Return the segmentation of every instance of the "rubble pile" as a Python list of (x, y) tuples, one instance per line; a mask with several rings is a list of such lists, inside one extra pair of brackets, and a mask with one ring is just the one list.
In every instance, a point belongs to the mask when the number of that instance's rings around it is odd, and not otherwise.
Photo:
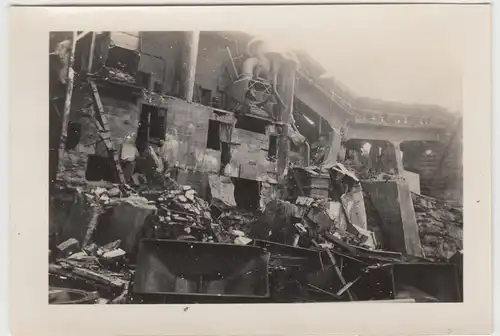
[(220, 224), (219, 234), (221, 241), (226, 243), (233, 242), (237, 244), (244, 245), (248, 244), (250, 241), (249, 237), (253, 236), (251, 230), (253, 225), (262, 214), (259, 212), (251, 212), (239, 211), (236, 209), (231, 209), (222, 213), (217, 219)]
[[(78, 207), (92, 207), (85, 235), (72, 237), (56, 245), (51, 243), (49, 272), (51, 287), (68, 288), (94, 293), (98, 303), (118, 303), (151, 302), (151, 298), (144, 293), (134, 293), (132, 282), (140, 281), (142, 290), (148, 291), (147, 284), (154, 284), (155, 295), (162, 291), (162, 282), (156, 283), (150, 272), (156, 267), (170, 277), (168, 282), (187, 296), (195, 290), (197, 302), (219, 295), (226, 296), (225, 288), (234, 288), (242, 294), (265, 283), (268, 288), (259, 290), (258, 299), (264, 302), (304, 302), (415, 298), (391, 282), (392, 267), (415, 262), (412, 258), (397, 252), (380, 250), (374, 233), (368, 229), (367, 213), (363, 200), (364, 192), (357, 177), (343, 165), (337, 164), (325, 168), (311, 167), (290, 172), (295, 183), (289, 187), (292, 191), (285, 200), (277, 199), (268, 202), (264, 209), (251, 212), (243, 211), (214, 198), (207, 202), (190, 185), (180, 185), (168, 178), (157, 179), (162, 183), (134, 188), (128, 185), (88, 183), (85, 187), (78, 187), (78, 196), (84, 200)], [(442, 235), (440, 239), (450, 244), (451, 235), (445, 233), (451, 222), (462, 223), (459, 210), (418, 195), (413, 195), (422, 238), (428, 259), (417, 260), (424, 263), (444, 253), (431, 254), (427, 249), (433, 246), (428, 237), (438, 233)], [(199, 275), (196, 267), (203, 258), (207, 274)], [(158, 252), (150, 246), (161, 246), (166, 257), (151, 257)], [(254, 274), (261, 272), (264, 264), (268, 265), (267, 280)], [(235, 266), (217, 264), (234, 253), (241, 257), (231, 257), (227, 262)], [(207, 251), (208, 255), (198, 256), (188, 251)], [(437, 299), (425, 293), (418, 300)], [(156, 258), (160, 264), (155, 266), (150, 262)], [(304, 193), (307, 188), (321, 191)], [(261, 259), (265, 253), (269, 253), (270, 259)], [(462, 247), (454, 245), (450, 253)], [(138, 281), (136, 271), (141, 270)], [(225, 277), (220, 272), (230, 272)], [(245, 277), (246, 272), (254, 276)]]
[(462, 208), (445, 201), (441, 201), (431, 197), (413, 193), (412, 195), (416, 218), (419, 228), (419, 232), (425, 256), (432, 260), (447, 260), (452, 257), (455, 253), (463, 249), (463, 215)]
[(136, 81), (134, 76), (130, 74), (119, 69), (114, 68), (110, 67), (107, 67), (106, 70), (107, 78), (105, 79), (110, 79), (117, 80), (123, 82), (125, 82), (131, 84), (135, 84)]
[(49, 279), (52, 287), (63, 288), (77, 288), (91, 292), (95, 292), (99, 298), (97, 303), (124, 303), (128, 294), (128, 288), (134, 272), (129, 266), (127, 258), (126, 252), (120, 248), (121, 240), (116, 241), (100, 247), (93, 243), (80, 250), (78, 242), (74, 239), (69, 239), (50, 251), (49, 258), (51, 262), (49, 265)]
[(154, 233), (153, 237), (160, 239), (170, 239), (191, 240), (207, 242), (213, 242), (215, 238), (212, 229), (212, 218), (209, 204), (198, 196), (196, 192), (191, 186), (183, 185), (172, 185), (172, 188), (158, 195), (154, 200), (156, 206), (158, 210), (153, 219)]

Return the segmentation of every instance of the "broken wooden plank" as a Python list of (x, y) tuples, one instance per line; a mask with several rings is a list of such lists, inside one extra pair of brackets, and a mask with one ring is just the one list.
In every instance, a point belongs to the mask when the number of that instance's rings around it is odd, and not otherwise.
[(361, 277), (359, 277), (355, 279), (355, 280), (348, 283), (335, 294), (339, 296), (343, 295), (343, 293), (349, 290), (355, 283), (361, 279)]
[(106, 276), (102, 274), (86, 269), (77, 267), (76, 267), (72, 268), (72, 273), (87, 279), (92, 280), (105, 285), (110, 285), (114, 287), (122, 288), (128, 282), (123, 280)]
[(341, 299), (342, 299), (340, 295), (333, 293), (327, 291), (315, 286), (311, 284), (308, 284), (308, 286), (314, 290), (324, 294), (326, 294), (340, 300)]
[(58, 265), (54, 264), (49, 264), (49, 273), (67, 277), (71, 277), (76, 279), (80, 279), (89, 280), (99, 284), (119, 288), (123, 288), (128, 282), (128, 281), (108, 276), (83, 268), (76, 266), (69, 262), (65, 262), (65, 266)]
[(125, 184), (126, 180), (123, 172), (121, 166), (119, 157), (118, 152), (114, 147), (111, 141), (110, 137), (109, 124), (106, 116), (104, 112), (104, 108), (96, 85), (92, 80), (88, 80), (88, 82), (92, 92), (92, 97), (94, 105), (94, 115), (97, 120), (102, 127), (98, 131), (100, 137), (103, 141), (110, 156), (113, 160), (116, 172), (120, 183)]

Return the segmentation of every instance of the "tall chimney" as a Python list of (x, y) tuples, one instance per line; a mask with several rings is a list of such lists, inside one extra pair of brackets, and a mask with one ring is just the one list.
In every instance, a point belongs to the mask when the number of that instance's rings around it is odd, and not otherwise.
[(199, 36), (199, 32), (191, 31), (187, 31), (182, 33), (181, 49), (180, 58), (181, 56), (180, 87), (179, 97), (189, 102), (193, 101), (194, 88), (196, 71), (196, 67), (198, 52)]

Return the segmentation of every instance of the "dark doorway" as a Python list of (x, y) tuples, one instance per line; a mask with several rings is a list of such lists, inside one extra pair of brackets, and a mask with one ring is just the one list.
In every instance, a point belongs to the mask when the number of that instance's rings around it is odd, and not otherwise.
[(210, 106), (212, 99), (212, 91), (207, 89), (201, 88), (201, 103), (206, 106)]
[(89, 181), (100, 181), (102, 180), (112, 182), (116, 182), (117, 179), (113, 167), (113, 162), (111, 158), (97, 155), (89, 155), (85, 174), (85, 178)]
[(72, 150), (76, 148), (80, 141), (82, 127), (80, 123), (72, 122), (74, 121), (69, 121), (67, 130), (67, 134), (66, 143), (65, 145), (67, 150)]
[(233, 178), (234, 190), (234, 197), (237, 204), (239, 208), (250, 210), (255, 210), (259, 208), (260, 198), (260, 186), (258, 181), (251, 180), (238, 178)]
[(148, 145), (149, 140), (152, 138), (163, 140), (165, 140), (166, 132), (166, 126), (167, 110), (165, 109), (149, 105), (142, 105), (142, 107), (136, 141), (137, 148), (140, 152), (144, 150)]
[(151, 75), (152, 74), (140, 71), (137, 73), (137, 77), (136, 79), (137, 85), (138, 85), (147, 89), (150, 89), (151, 77)]
[(150, 138), (160, 139), (161, 140), (165, 140), (166, 130), (166, 110), (162, 108), (153, 108), (150, 113), (150, 121), (149, 134)]
[(277, 147), (278, 141), (278, 136), (276, 135), (270, 135), (269, 141), (268, 156), (269, 159), (276, 159), (277, 155), (277, 151), (278, 145)]
[(220, 138), (220, 122), (213, 120), (210, 119), (209, 121), (207, 139), (207, 148), (216, 150), (220, 150), (221, 149)]

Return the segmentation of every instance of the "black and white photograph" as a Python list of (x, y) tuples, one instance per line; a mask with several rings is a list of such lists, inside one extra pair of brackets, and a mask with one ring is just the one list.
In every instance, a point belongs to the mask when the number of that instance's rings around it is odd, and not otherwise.
[(14, 7), (9, 14), (9, 270), (10, 326), (13, 335), (89, 336), (228, 335), (346, 335), (355, 336), (488, 335), (493, 331), (492, 171), (491, 6), (484, 4), (244, 4), (179, 5)]
[[(392, 26), (365, 26), (296, 37), (281, 31), (52, 31), (49, 38), (49, 237), (49, 304), (297, 303), (361, 301), (399, 302), (463, 302), (463, 252), (462, 72), (444, 25), (436, 25), (436, 17), (415, 24), (395, 21)], [(373, 53), (381, 33), (393, 38), (394, 44)], [(338, 34), (352, 34), (351, 39), (336, 42)], [(425, 48), (434, 49), (430, 54), (421, 55)]]

